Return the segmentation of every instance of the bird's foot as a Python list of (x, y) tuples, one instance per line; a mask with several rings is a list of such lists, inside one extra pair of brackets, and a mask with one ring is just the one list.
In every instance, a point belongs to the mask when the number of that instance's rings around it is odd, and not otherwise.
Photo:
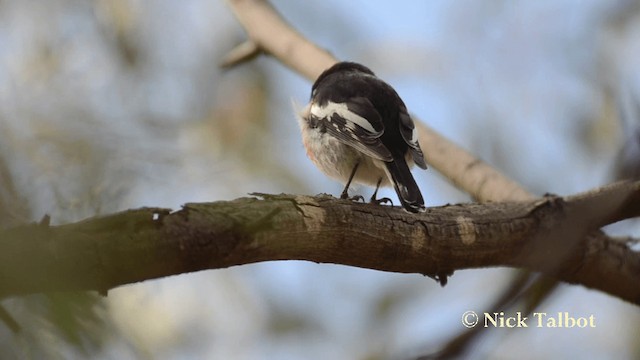
[(340, 199), (344, 200), (348, 200), (346, 199), (356, 202), (364, 202), (364, 198), (360, 195), (357, 195), (350, 197), (349, 196), (346, 192), (343, 192), (340, 197)]
[(378, 205), (390, 203), (392, 207), (394, 205), (392, 200), (389, 198), (385, 197), (377, 199), (376, 199), (373, 197), (372, 197), (369, 202), (372, 204), (376, 204)]

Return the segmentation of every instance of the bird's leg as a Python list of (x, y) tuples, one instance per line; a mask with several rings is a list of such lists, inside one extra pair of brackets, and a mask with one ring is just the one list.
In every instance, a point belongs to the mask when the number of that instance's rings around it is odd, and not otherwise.
[(382, 178), (380, 178), (377, 183), (376, 188), (373, 194), (370, 199), (370, 203), (380, 204), (385, 203), (391, 203), (392, 206), (393, 204), (393, 203), (391, 199), (386, 197), (378, 199), (377, 198), (377, 193), (379, 188), (382, 181)]
[(364, 201), (363, 197), (359, 195), (354, 196), (350, 198), (349, 199), (348, 193), (348, 189), (354, 177), (359, 166), (359, 162), (356, 162), (356, 163), (342, 192), (340, 198), (343, 199), (348, 199), (352, 200), (357, 201), (359, 200)]

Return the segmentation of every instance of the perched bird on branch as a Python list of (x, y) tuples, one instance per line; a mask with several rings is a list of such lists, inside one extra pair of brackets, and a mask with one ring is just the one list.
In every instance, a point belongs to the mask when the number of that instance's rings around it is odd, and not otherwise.
[[(369, 68), (355, 62), (340, 62), (325, 70), (313, 84), (310, 102), (301, 113), (299, 121), (304, 145), (308, 156), (320, 170), (329, 176), (346, 184), (340, 198), (349, 198), (348, 189), (352, 182), (376, 187), (371, 199), (372, 204), (391, 201), (387, 198), (376, 199), (379, 186), (393, 186), (404, 209), (410, 212), (421, 212), (426, 210), (421, 192), (412, 175), (410, 169), (414, 164), (423, 169), (427, 168), (418, 140), (417, 131), (404, 103), (393, 88), (374, 74)], [(357, 196), (352, 199), (363, 198)]]

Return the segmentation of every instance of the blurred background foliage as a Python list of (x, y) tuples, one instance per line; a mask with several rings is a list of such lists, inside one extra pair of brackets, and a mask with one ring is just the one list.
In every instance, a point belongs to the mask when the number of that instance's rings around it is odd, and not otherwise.
[[(310, 83), (266, 57), (225, 72), (217, 67), (225, 52), (244, 39), (244, 33), (222, 1), (213, 0), (47, 0), (0, 0), (0, 226), (8, 227), (42, 218), (49, 213), (54, 225), (139, 206), (179, 207), (181, 203), (231, 199), (253, 192), (338, 193), (341, 186), (322, 176), (305, 157), (290, 100), (303, 104), (309, 96)], [(397, 88), (410, 109), (422, 120), (538, 193), (567, 194), (585, 190), (620, 177), (638, 176), (640, 153), (640, 3), (632, 0), (456, 1), (277, 1), (273, 4), (298, 30), (339, 57), (365, 63)], [(417, 275), (390, 274), (348, 267), (294, 262), (276, 262), (184, 275), (114, 289), (106, 299), (94, 294), (51, 294), (2, 299), (0, 306), (20, 327), (19, 333), (10, 329), (10, 321), (0, 322), (0, 358), (110, 358), (359, 359), (402, 358), (435, 351), (462, 330), (459, 318), (465, 310), (485, 311), (513, 276), (513, 270), (489, 269), (457, 272), (445, 288)], [(498, 329), (487, 331), (470, 355), (477, 357), (638, 357), (637, 332), (640, 321), (637, 308), (610, 297), (578, 287), (562, 286), (540, 306), (546, 312), (568, 311), (577, 316), (596, 315), (596, 329)], [(415, 173), (430, 206), (470, 200), (432, 169)], [(609, 232), (639, 236), (639, 225), (632, 221), (610, 227)]]

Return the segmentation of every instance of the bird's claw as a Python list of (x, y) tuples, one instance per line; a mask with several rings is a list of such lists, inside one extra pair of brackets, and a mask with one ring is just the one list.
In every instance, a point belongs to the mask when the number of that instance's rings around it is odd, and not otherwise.
[(384, 204), (390, 203), (392, 207), (394, 205), (392, 200), (391, 199), (387, 197), (377, 199), (373, 198), (370, 199), (370, 203), (379, 205)]
[(357, 202), (359, 201), (364, 202), (364, 198), (360, 195), (356, 195), (351, 197), (350, 198), (346, 192), (343, 192), (340, 197), (340, 199), (345, 200), (349, 200)]

